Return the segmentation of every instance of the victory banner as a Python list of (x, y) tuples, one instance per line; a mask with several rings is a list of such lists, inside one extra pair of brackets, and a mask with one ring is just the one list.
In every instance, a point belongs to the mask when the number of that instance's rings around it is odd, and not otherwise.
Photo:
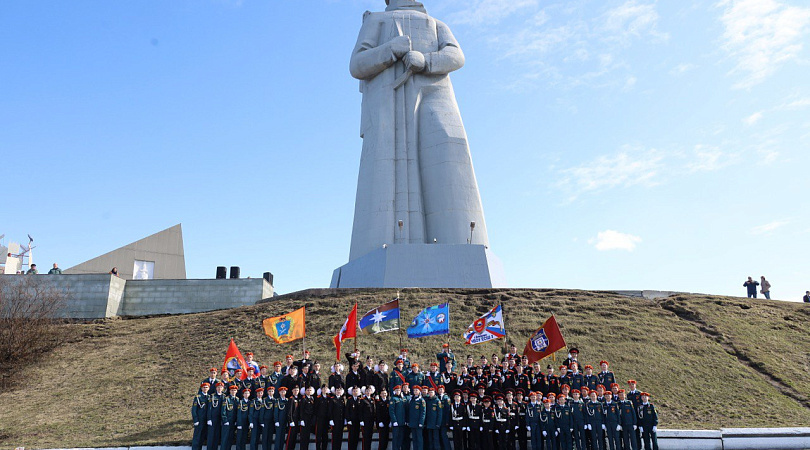
[(449, 303), (439, 304), (425, 309), (416, 316), (407, 330), (407, 334), (408, 338), (415, 338), (445, 334), (449, 334)]
[(304, 307), (285, 315), (265, 319), (262, 324), (265, 334), (273, 339), (277, 343), (283, 344), (300, 339), (305, 338), (305, 307)]
[(233, 339), (231, 339), (223, 365), (222, 370), (227, 370), (232, 373), (237, 369), (243, 369), (240, 379), (244, 380), (247, 376), (246, 369), (247, 365), (241, 353), (235, 343)]
[(501, 304), (497, 306), (476, 320), (471, 324), (463, 335), (466, 345), (474, 345), (498, 339), (504, 338), (506, 333)]
[(394, 300), (367, 312), (359, 321), (359, 326), (363, 334), (375, 334), (387, 331), (399, 330), (400, 326), (400, 313), (398, 300)]
[(539, 329), (534, 332), (528, 341), (522, 355), (527, 356), (530, 364), (536, 361), (540, 360), (565, 347), (566, 344), (559, 327), (553, 314)]

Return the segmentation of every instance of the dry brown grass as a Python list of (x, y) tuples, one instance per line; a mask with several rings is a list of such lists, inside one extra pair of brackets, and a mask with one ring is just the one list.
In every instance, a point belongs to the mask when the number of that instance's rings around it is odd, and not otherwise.
[[(591, 364), (607, 358), (620, 381), (636, 378), (641, 389), (651, 391), (660, 410), (662, 428), (714, 428), (740, 426), (809, 426), (810, 410), (803, 401), (810, 392), (808, 355), (810, 344), (806, 307), (800, 304), (715, 297), (684, 296), (657, 302), (605, 293), (565, 290), (465, 290), (413, 289), (401, 291), (402, 321), (411, 319), (420, 308), (446, 301), (451, 301), (451, 341), (458, 357), (502, 352), (502, 343), (489, 343), (461, 349), (461, 333), (473, 319), (501, 301), (504, 307), (509, 335), (521, 350), (530, 333), (552, 313), (556, 314), (568, 343), (580, 347), (582, 360)], [(209, 313), (124, 320), (108, 320), (92, 324), (67, 326), (71, 341), (29, 368), (14, 390), (0, 394), (0, 404), (16, 406), (0, 409), (0, 446), (36, 448), (162, 444), (188, 444), (191, 438), (190, 402), (198, 384), (207, 374), (207, 367), (221, 365), (229, 339), (234, 336), (242, 351), (253, 351), (260, 362), (271, 362), (291, 352), (300, 357), (301, 341), (279, 346), (262, 333), (261, 320), (307, 305), (307, 348), (327, 365), (335, 358), (331, 340), (356, 300), (360, 314), (394, 297), (394, 290), (367, 290), (347, 293), (288, 297), (259, 305)], [(389, 361), (399, 350), (397, 332), (360, 337), (359, 348)], [(429, 363), (446, 337), (432, 337), (405, 341), (414, 361)], [(787, 387), (792, 387), (797, 395), (784, 395)]]

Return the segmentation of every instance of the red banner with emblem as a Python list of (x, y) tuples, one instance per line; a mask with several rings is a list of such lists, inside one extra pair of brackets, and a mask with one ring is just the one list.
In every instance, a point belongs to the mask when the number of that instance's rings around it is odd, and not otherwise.
[(529, 339), (523, 351), (523, 355), (527, 356), (530, 364), (534, 362), (542, 359), (565, 347), (566, 344), (556, 320), (553, 314), (539, 329), (535, 331)]

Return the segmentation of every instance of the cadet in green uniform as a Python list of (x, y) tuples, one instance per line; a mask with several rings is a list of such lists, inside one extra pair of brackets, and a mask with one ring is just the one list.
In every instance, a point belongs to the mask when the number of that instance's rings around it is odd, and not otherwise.
[(266, 394), (263, 399), (264, 407), (262, 421), (262, 438), (263, 450), (271, 450), (275, 436), (275, 412), (277, 400), (275, 397), (275, 387), (271, 384), (268, 383)]
[[(413, 386), (413, 397), (409, 400), (406, 412), (408, 423), (408, 427), (411, 432), (412, 445), (413, 450), (424, 450), (423, 437), (422, 432), (425, 424), (426, 412), (426, 403), (421, 394), (421, 388), (418, 383)], [(415, 363), (412, 367), (419, 367)]]
[(657, 435), (658, 416), (654, 406), (649, 402), (650, 394), (642, 391), (641, 395), (642, 403), (638, 408), (639, 428), (641, 432), (645, 450), (658, 450)]
[(222, 425), (221, 436), (221, 446), (222, 450), (230, 450), (234, 439), (234, 431), (236, 427), (236, 422), (237, 410), (239, 399), (236, 395), (239, 387), (233, 384), (229, 386), (229, 395), (223, 402), (221, 409), (221, 421)]
[(220, 444), (221, 438), (221, 411), (222, 405), (225, 399), (224, 388), (224, 383), (221, 381), (217, 381), (215, 385), (216, 391), (215, 393), (209, 396), (209, 405), (207, 425), (208, 426), (207, 449), (210, 450), (217, 450)]
[(262, 421), (264, 414), (264, 389), (260, 387), (256, 389), (255, 396), (250, 403), (250, 412), (249, 427), (251, 431), (250, 434), (250, 450), (258, 450), (259, 444), (262, 444)]
[(201, 450), (203, 443), (203, 431), (207, 427), (209, 399), (208, 392), (210, 386), (208, 382), (203, 382), (200, 387), (201, 392), (197, 394), (192, 402), (191, 412), (193, 425), (193, 431), (192, 450)]
[(604, 432), (605, 428), (604, 421), (604, 411), (603, 404), (598, 399), (596, 391), (590, 391), (590, 401), (586, 405), (586, 419), (591, 436), (592, 450), (604, 450)]
[(281, 450), (284, 448), (287, 426), (291, 417), (289, 417), (290, 408), (288, 408), (289, 402), (287, 395), (288, 387), (282, 386), (277, 389), (278, 393), (274, 415), (275, 439), (275, 450)]
[(397, 383), (393, 388), (393, 395), (390, 400), (389, 405), (389, 412), (391, 424), (393, 431), (393, 435), (392, 450), (403, 450), (404, 430), (407, 426), (406, 417), (406, 410), (407, 402), (402, 395), (401, 386)]
[(538, 396), (537, 392), (532, 391), (529, 395), (529, 402), (526, 408), (526, 424), (530, 433), (531, 449), (534, 450), (542, 450), (542, 431), (539, 418), (540, 416), (541, 404), (537, 402)]
[(626, 399), (625, 392), (622, 388), (618, 392), (618, 402), (620, 410), (620, 418), (621, 434), (622, 448), (625, 450), (639, 450), (636, 444), (635, 434), (637, 427), (637, 413), (632, 402)]
[(587, 425), (585, 419), (586, 415), (585, 408), (585, 404), (581, 397), (580, 389), (575, 389), (572, 391), (573, 401), (570, 403), (574, 425), (573, 438), (576, 450), (586, 450), (587, 446), (586, 443)]
[(425, 379), (424, 375), (419, 371), (419, 366), (416, 362), (411, 365), (411, 371), (406, 374), (406, 380), (412, 387), (416, 386), (420, 386), (424, 385)]
[(455, 356), (452, 352), (448, 343), (444, 343), (442, 346), (442, 351), (436, 355), (437, 360), (441, 373), (446, 373), (447, 369), (446, 363), (452, 363), (451, 369), (452, 368), (451, 372), (455, 370), (456, 364)]
[(544, 445), (546, 450), (556, 450), (556, 437), (557, 431), (555, 421), (555, 414), (552, 408), (552, 401), (550, 397), (543, 400), (543, 409), (541, 409), (539, 419), (542, 432)]
[(249, 433), (250, 417), (250, 399), (251, 393), (250, 389), (246, 388), (242, 390), (242, 397), (237, 404), (236, 413), (236, 450), (245, 450), (247, 443), (247, 438)]
[(555, 422), (558, 432), (558, 445), (561, 450), (573, 450), (573, 431), (574, 426), (573, 417), (571, 410), (571, 406), (567, 404), (567, 396), (561, 395), (557, 397), (558, 404), (555, 409)]
[(436, 395), (436, 389), (431, 386), (428, 390), (428, 395), (425, 401), (426, 405), (425, 427), (428, 431), (428, 441), (426, 447), (427, 450), (441, 450), (441, 443), (439, 434), (439, 430), (441, 426), (444, 414), (443, 404)]
[(604, 408), (605, 412), (605, 423), (608, 446), (609, 450), (621, 450), (620, 429), (621, 431), (620, 418), (620, 412), (619, 405), (613, 401), (613, 395), (611, 391), (605, 391), (605, 398)]

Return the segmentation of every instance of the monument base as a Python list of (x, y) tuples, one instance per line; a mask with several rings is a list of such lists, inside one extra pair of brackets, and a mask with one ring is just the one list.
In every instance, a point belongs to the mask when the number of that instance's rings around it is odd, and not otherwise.
[(404, 288), (411, 287), (434, 288), (491, 288), (506, 287), (505, 275), (501, 262), (489, 249), (482, 245), (412, 244), (392, 244), (372, 251), (334, 270), (330, 288)]

